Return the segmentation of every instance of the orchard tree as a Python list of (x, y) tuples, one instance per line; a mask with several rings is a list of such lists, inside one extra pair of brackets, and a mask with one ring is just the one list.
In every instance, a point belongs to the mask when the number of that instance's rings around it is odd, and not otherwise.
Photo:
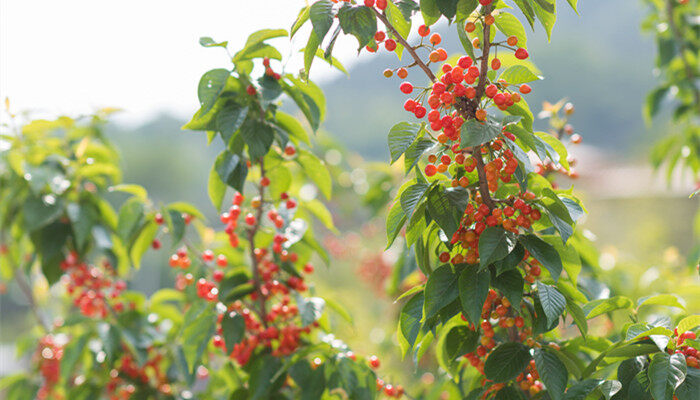
[[(586, 247), (576, 236), (576, 221), (586, 212), (571, 190), (556, 189), (549, 169), (571, 174), (567, 152), (560, 135), (533, 131), (533, 116), (525, 99), (538, 75), (528, 58), (526, 28), (512, 12), (517, 8), (529, 25), (539, 22), (550, 36), (557, 13), (554, 1), (514, 1), (512, 6), (504, 1), (481, 0), (401, 2), (369, 1), (362, 3), (321, 1), (301, 10), (295, 27), (309, 19), (313, 28), (305, 51), (307, 73), (314, 56), (337, 19), (338, 23), (323, 54), (327, 59), (340, 32), (356, 36), (360, 47), (372, 53), (384, 49), (410, 59), (406, 66), (384, 71), (384, 76), (402, 79), (397, 89), (409, 96), (403, 108), (416, 119), (397, 123), (389, 132), (391, 163), (403, 159), (407, 174), (414, 176), (399, 189), (387, 218), (388, 246), (402, 233), (415, 264), (427, 277), (425, 284), (410, 289), (400, 297), (408, 298), (399, 317), (398, 336), (402, 349), (420, 359), (434, 340), (439, 363), (454, 379), (462, 396), (513, 398), (548, 396), (555, 399), (594, 396), (625, 398), (643, 396), (658, 399), (697, 398), (698, 358), (694, 332), (699, 317), (688, 317), (675, 326), (668, 320), (642, 321), (640, 311), (650, 305), (682, 306), (673, 295), (660, 295), (638, 300), (637, 304), (623, 297), (597, 299), (577, 284)], [(620, 309), (630, 309), (632, 321), (614, 341), (590, 336), (586, 320)], [(453, 25), (466, 53), (451, 57), (440, 46), (444, 39), (429, 28), (443, 16)], [(408, 43), (413, 15), (420, 13), (425, 23), (417, 28), (419, 43)], [(563, 340), (556, 333), (574, 323), (582, 337)], [(484, 378), (469, 381), (470, 365)], [(406, 79), (411, 67), (421, 78)], [(532, 166), (530, 156), (539, 159), (538, 171)]]
[[(526, 99), (539, 76), (527, 50), (526, 25), (541, 24), (550, 36), (557, 15), (554, 0), (452, 0), (336, 2), (321, 0), (302, 8), (290, 31), (265, 29), (251, 34), (242, 49), (229, 53), (232, 65), (205, 72), (197, 88), (200, 107), (184, 129), (204, 131), (209, 140), (224, 144), (208, 175), (208, 193), (221, 218), (210, 227), (200, 211), (186, 203), (155, 204), (141, 186), (121, 184), (117, 153), (101, 131), (105, 111), (88, 118), (41, 120), (4, 127), (0, 155), (0, 264), (3, 280), (13, 280), (26, 296), (38, 323), (17, 348), (32, 359), (32, 371), (3, 378), (1, 385), (9, 399), (193, 399), (370, 399), (380, 397), (426, 398), (376, 376), (380, 358), (358, 356), (332, 334), (328, 309), (347, 319), (342, 305), (316, 297), (307, 276), (314, 271), (313, 259), (332, 263), (315, 238), (313, 223), (333, 228), (333, 217), (319, 197), (330, 198), (333, 182), (324, 162), (313, 153), (312, 136), (327, 114), (323, 92), (308, 77), (316, 57), (342, 69), (331, 53), (341, 33), (354, 36), (362, 52), (390, 51), (408, 60), (405, 66), (384, 70), (386, 78), (398, 77), (397, 88), (408, 97), (404, 106), (410, 118), (393, 126), (388, 140), (392, 164), (402, 160), (408, 180), (398, 189), (387, 216), (388, 246), (399, 239), (405, 244), (404, 265), (420, 270), (426, 281), (403, 292), (397, 334), (402, 351), (416, 361), (432, 353), (451, 381), (454, 398), (539, 399), (612, 399), (697, 400), (700, 387), (697, 332), (700, 316), (688, 316), (682, 301), (672, 294), (651, 295), (635, 302), (623, 296), (602, 297), (583, 282), (591, 247), (576, 224), (586, 210), (571, 189), (562, 189), (557, 176), (575, 177), (564, 141), (580, 142), (566, 122), (573, 108), (562, 103), (548, 106), (552, 132), (538, 132)], [(176, 275), (174, 288), (164, 288), (147, 297), (128, 288), (147, 250), (161, 255)], [(268, 41), (297, 34), (304, 25), (310, 25), (310, 37), (303, 51), (304, 70), (297, 75), (285, 72), (282, 54)], [(607, 339), (589, 331), (588, 320), (618, 311), (629, 313), (629, 321)], [(441, 46), (444, 38), (430, 29), (444, 16), (465, 52), (451, 57)], [(283, 98), (297, 105), (299, 119), (280, 110)], [(201, 46), (228, 50), (228, 44), (204, 37)], [(50, 301), (41, 301), (34, 288), (51, 286)], [(422, 19), (414, 44), (408, 43), (413, 21)], [(657, 313), (669, 306), (669, 317)]]

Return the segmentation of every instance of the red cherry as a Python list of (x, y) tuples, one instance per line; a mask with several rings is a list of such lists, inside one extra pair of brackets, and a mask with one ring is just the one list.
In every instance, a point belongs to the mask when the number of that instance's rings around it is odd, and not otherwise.
[(211, 250), (207, 249), (208, 250), (204, 250), (202, 254), (202, 259), (207, 262), (213, 261), (214, 259), (214, 254)]
[(247, 94), (251, 96), (257, 95), (256, 94), (257, 92), (254, 86), (250, 85), (246, 88), (246, 90)]
[(163, 223), (164, 222), (164, 218), (162, 214), (160, 213), (156, 213), (154, 217), (154, 221), (159, 225)]
[(402, 82), (399, 88), (401, 92), (405, 94), (409, 94), (413, 91), (413, 87), (411, 83), (407, 82)]
[(519, 89), (521, 93), (526, 94), (530, 93), (532, 90), (530, 86), (526, 84), (522, 84)]
[(216, 264), (220, 267), (224, 267), (228, 265), (228, 262), (226, 256), (222, 254), (221, 254), (217, 256), (216, 260)]
[(421, 25), (418, 29), (418, 32), (421, 37), (425, 37), (429, 35), (430, 31), (430, 29), (429, 27), (425, 25)]
[(395, 50), (397, 46), (396, 42), (392, 39), (387, 39), (385, 42), (385, 46), (386, 50), (390, 51), (394, 51)]
[(387, 5), (387, 0), (376, 0), (376, 6), (381, 10), (382, 10), (386, 9)]
[(479, 0), (479, 3), (483, 6), (487, 6), (492, 3), (492, 0)]
[(425, 168), (425, 172), (426, 176), (430, 177), (433, 176), (437, 173), (437, 168), (436, 166), (432, 164), (428, 164)]
[(224, 276), (224, 272), (221, 270), (215, 270), (213, 273), (213, 278), (216, 282), (220, 282), (223, 280)]
[(522, 48), (518, 48), (515, 52), (515, 57), (522, 60), (525, 59), (527, 59), (529, 55), (526, 49)]
[(369, 366), (375, 369), (379, 367), (380, 366), (380, 362), (377, 356), (373, 355), (369, 358)]
[(368, 7), (374, 7), (375, 3), (375, 0), (364, 0), (364, 5)]
[(382, 42), (386, 37), (386, 36), (385, 32), (381, 31), (377, 31), (374, 36), (375, 41), (380, 42)]

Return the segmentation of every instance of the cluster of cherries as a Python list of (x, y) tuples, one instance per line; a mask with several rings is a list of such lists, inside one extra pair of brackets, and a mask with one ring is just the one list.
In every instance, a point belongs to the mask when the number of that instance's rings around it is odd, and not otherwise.
[[(118, 360), (116, 368), (110, 370), (109, 375), (110, 379), (106, 386), (108, 392), (110, 396), (110, 400), (128, 400), (136, 391), (134, 384), (150, 385), (155, 388), (160, 394), (168, 395), (172, 395), (172, 388), (167, 378), (167, 374), (162, 368), (162, 363), (164, 359), (163, 354), (148, 354), (148, 359), (141, 367), (138, 363), (131, 355), (127, 353)], [(153, 353), (155, 349), (149, 348), (148, 353)]]
[(56, 393), (54, 393), (54, 387), (58, 382), (60, 378), (60, 365), (64, 354), (63, 347), (57, 343), (52, 335), (47, 335), (41, 338), (35, 357), (38, 359), (39, 371), (43, 379), (43, 383), (37, 393), (37, 399), (41, 400), (50, 399), (57, 399), (62, 398)]
[[(516, 314), (515, 308), (506, 297), (499, 295), (495, 290), (490, 289), (482, 309), (480, 326), (482, 333), (479, 344), (475, 351), (463, 355), (483, 376), (485, 361), (491, 351), (497, 346), (495, 325), (503, 329), (503, 334), (507, 336), (509, 341), (517, 340), (531, 347), (539, 346), (532, 336), (532, 328), (526, 325), (523, 317)], [(521, 389), (533, 395), (539, 392), (543, 387), (533, 361), (532, 360), (526, 372), (519, 375), (516, 379)], [(484, 395), (485, 398), (490, 392), (502, 389), (506, 384), (495, 384), (490, 386)], [(462, 319), (466, 321), (466, 317), (462, 314)], [(477, 328), (470, 325), (473, 330)], [(482, 383), (486, 384), (486, 378)]]
[[(674, 337), (676, 337), (676, 348), (675, 352), (684, 354), (686, 361), (687, 366), (700, 369), (700, 352), (694, 348), (684, 343), (686, 339), (694, 340), (698, 337), (693, 331), (689, 331), (683, 332), (679, 334), (677, 329), (674, 329)], [(674, 351), (668, 350), (670, 354)]]
[[(81, 313), (88, 317), (96, 317), (105, 318), (109, 312), (110, 299), (116, 299), (126, 288), (126, 283), (122, 280), (114, 279), (116, 275), (115, 271), (109, 262), (104, 261), (101, 268), (82, 262), (76, 252), (70, 252), (60, 265), (61, 269), (66, 272), (61, 279), (64, 283), (67, 291), (73, 298), (74, 305), (79, 308)], [(113, 309), (117, 312), (123, 311), (123, 302), (113, 301)]]

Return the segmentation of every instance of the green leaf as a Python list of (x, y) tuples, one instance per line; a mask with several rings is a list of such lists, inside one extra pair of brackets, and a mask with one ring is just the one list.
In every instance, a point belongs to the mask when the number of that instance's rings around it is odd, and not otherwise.
[(509, 67), (499, 76), (499, 80), (503, 79), (510, 84), (514, 85), (518, 85), (535, 81), (543, 79), (542, 77), (535, 74), (530, 69), (523, 65), (515, 65)]
[(586, 304), (582, 307), (587, 319), (591, 319), (597, 316), (617, 310), (622, 309), (631, 309), (633, 306), (633, 302), (629, 298), (622, 296), (617, 296), (612, 298), (604, 299), (594, 300)]
[(491, 141), (501, 135), (502, 131), (501, 125), (495, 122), (488, 120), (484, 122), (480, 122), (474, 119), (470, 119), (463, 124), (461, 130), (461, 138), (460, 145), (463, 147), (474, 147)]
[(277, 391), (286, 379), (286, 374), (279, 373), (283, 366), (281, 359), (277, 357), (268, 354), (254, 359), (250, 368), (248, 385), (251, 393), (249, 399), (252, 400), (260, 400), (272, 398), (271, 394)]
[(140, 199), (134, 197), (126, 201), (121, 207), (119, 211), (119, 216), (117, 228), (117, 234), (127, 243), (131, 237), (136, 231), (140, 225), (144, 214), (144, 206)]
[(245, 320), (242, 315), (235, 312), (224, 313), (221, 323), (223, 336), (226, 349), (229, 354), (233, 351), (234, 345), (241, 342), (245, 334)]
[(79, 370), (77, 366), (78, 362), (87, 349), (87, 343), (90, 338), (90, 334), (82, 334), (77, 337), (74, 337), (65, 348), (63, 352), (63, 356), (60, 362), (61, 367), (60, 368), (61, 376), (64, 381), (68, 381), (73, 373)]
[(312, 4), (310, 8), (309, 15), (313, 28), (313, 32), (315, 33), (317, 42), (321, 43), (332, 25), (333, 21), (333, 4), (328, 0), (319, 0)]
[(306, 326), (318, 320), (321, 316), (325, 307), (325, 300), (319, 297), (309, 297), (311, 298), (298, 299), (297, 303), (299, 307), (299, 314), (303, 326)]
[(684, 332), (689, 331), (700, 325), (700, 315), (693, 315), (685, 318), (680, 321), (677, 325), (677, 329), (679, 334)]
[(531, 359), (529, 348), (520, 343), (512, 342), (508, 342), (500, 345), (491, 352), (486, 360), (484, 367), (484, 373), (486, 378), (498, 383), (506, 382), (511, 380), (518, 376), (528, 366)]
[(246, 177), (248, 173), (248, 169), (245, 160), (242, 159), (240, 155), (234, 154), (227, 150), (225, 150), (217, 157), (214, 168), (222, 181), (242, 193)]
[(228, 146), (235, 132), (237, 132), (243, 124), (248, 114), (248, 107), (241, 106), (236, 103), (228, 102), (217, 112), (216, 119), (216, 128), (221, 134), (225, 144)]
[(578, 0), (567, 0), (572, 9), (578, 14), (577, 5)]
[(568, 372), (566, 367), (554, 353), (544, 348), (536, 348), (534, 351), (534, 358), (537, 370), (543, 383), (546, 387), (548, 393), (553, 400), (561, 400), (567, 387), (568, 377)]
[(140, 185), (134, 184), (119, 184), (109, 187), (108, 190), (110, 192), (122, 192), (131, 194), (139, 198), (142, 202), (146, 202), (148, 199), (148, 195), (146, 189)]
[(676, 389), (675, 396), (680, 400), (698, 400), (698, 393), (700, 393), (700, 369), (694, 368), (687, 368), (687, 374), (685, 379), (681, 385)]
[(458, 318), (454, 318), (443, 327), (440, 332), (436, 349), (436, 357), (440, 366), (454, 376), (459, 374), (459, 360), (462, 356), (475, 350), (478, 344), (479, 334), (477, 330), (472, 330), (467, 326)]
[(537, 281), (538, 298), (539, 298), (541, 305), (546, 317), (548, 325), (550, 325), (556, 322), (562, 314), (566, 306), (566, 298), (555, 288)]
[(200, 37), (199, 42), (200, 45), (204, 47), (221, 47), (226, 48), (228, 44), (227, 40), (223, 42), (218, 42), (214, 41), (211, 37)]
[(452, 203), (450, 202), (445, 190), (441, 185), (437, 185), (429, 192), (426, 203), (430, 215), (433, 219), (445, 233), (449, 237), (451, 238), (458, 228), (462, 214), (464, 209), (459, 209), (452, 207)]
[(222, 92), (230, 75), (230, 71), (226, 69), (214, 69), (205, 73), (201, 78), (198, 85), (198, 96), (201, 107), (199, 111), (200, 115), (205, 115), (211, 110), (219, 96)]
[(216, 323), (216, 313), (212, 312), (215, 305), (201, 302), (193, 304), (189, 310), (185, 313), (184, 322), (181, 333), (182, 346), (189, 373), (194, 373), (196, 367), (200, 361), (203, 353), (215, 331)]
[(523, 13), (530, 25), (530, 26), (534, 28), (535, 14), (531, 4), (531, 0), (513, 0), (513, 1)]
[[(456, 20), (461, 22), (470, 16), (470, 15), (477, 7), (479, 5), (478, 0), (459, 0), (458, 4), (457, 2)], [(462, 24), (457, 24), (459, 30), (465, 31), (461, 25)]]
[(398, 339), (402, 352), (402, 357), (405, 357), (406, 353), (414, 346), (419, 334), (421, 327), (421, 322), (423, 314), (424, 298), (424, 294), (421, 290), (421, 292), (412, 297), (402, 308), (399, 317), (398, 327), (397, 331)]
[(535, 0), (531, 3), (534, 9), (535, 14), (544, 28), (547, 34), (548, 40), (551, 40), (551, 35), (554, 25), (556, 21), (556, 4), (555, 0)]
[(685, 379), (687, 367), (684, 355), (680, 353), (669, 355), (665, 353), (658, 353), (653, 356), (649, 365), (647, 374), (650, 382), (650, 392), (655, 400), (673, 400), (673, 395), (675, 391)]
[(401, 194), (400, 197), (400, 201), (403, 211), (410, 221), (417, 206), (425, 196), (430, 186), (429, 184), (421, 182), (417, 182), (407, 187)]
[(411, 145), (414, 142), (422, 128), (422, 124), (406, 122), (401, 122), (391, 127), (388, 137), (388, 143), (391, 156), (391, 162), (392, 164), (398, 160)]
[(588, 379), (577, 383), (568, 388), (564, 396), (564, 400), (585, 400), (587, 396), (597, 389), (600, 389), (606, 400), (609, 400), (613, 395), (619, 391), (622, 385), (617, 381), (609, 381), (598, 379)]
[(456, 14), (457, 10), (457, 6), (458, 0), (436, 0), (436, 4), (441, 14), (445, 16), (449, 20), (453, 18)]
[(356, 37), (359, 43), (358, 52), (365, 46), (369, 44), (377, 30), (377, 21), (373, 11), (369, 7), (361, 6), (352, 6), (346, 3), (338, 10), (338, 17), (341, 28), (345, 34), (350, 34)]
[(425, 288), (425, 300), (423, 310), (423, 320), (427, 320), (437, 315), (439, 311), (457, 299), (459, 295), (459, 290), (458, 285), (459, 275), (453, 272), (450, 265), (444, 265), (434, 270), (428, 278)]
[(495, 277), (492, 277), (492, 286), (497, 289), (514, 305), (519, 305), (522, 299), (523, 292), (524, 280), (519, 270), (513, 269), (502, 273)]
[(296, 33), (310, 17), (310, 6), (307, 5), (301, 9), (295, 21), (290, 30), (290, 38), (291, 40)]
[(531, 255), (533, 257), (543, 265), (550, 273), (555, 281), (557, 281), (563, 268), (562, 262), (559, 254), (553, 246), (533, 234), (524, 235), (519, 237), (519, 241)]
[(585, 339), (588, 332), (588, 327), (586, 318), (585, 314), (580, 306), (573, 301), (567, 298), (567, 303), (566, 308), (569, 313), (572, 317), (580, 332), (583, 338)]
[(89, 241), (92, 235), (92, 229), (99, 217), (97, 212), (92, 204), (86, 203), (82, 205), (82, 206), (76, 203), (69, 203), (66, 208), (66, 213), (72, 224), (74, 237), (79, 250), (82, 251)]
[(504, 258), (514, 249), (517, 242), (514, 237), (513, 234), (500, 227), (493, 226), (495, 227), (487, 227), (482, 233), (479, 238), (478, 247), (479, 245), (480, 267), (482, 269), (494, 262), (498, 261)]
[(327, 199), (330, 199), (332, 190), (332, 182), (330, 174), (324, 162), (317, 157), (312, 153), (308, 151), (300, 149), (297, 156), (296, 161), (300, 164), (307, 176), (311, 179), (321, 192)]
[[(525, 29), (519, 19), (510, 13), (505, 12), (501, 12), (495, 16), (495, 23), (497, 28), (507, 36), (516, 36), (518, 40), (517, 47), (527, 48), (527, 38)], [(515, 84), (509, 81), (507, 81), (510, 83)]]
[(136, 238), (130, 252), (130, 257), (133, 264), (136, 269), (139, 269), (141, 264), (141, 259), (143, 255), (150, 247), (157, 234), (159, 227), (154, 221), (149, 221)]
[(386, 221), (387, 243), (387, 249), (392, 245), (401, 229), (406, 222), (407, 218), (401, 206), (400, 201), (396, 201), (392, 206), (387, 217)]
[(423, 17), (424, 23), (428, 26), (433, 25), (441, 16), (440, 10), (437, 5), (437, 0), (420, 0), (420, 9)]
[(223, 200), (226, 190), (226, 184), (222, 180), (218, 173), (215, 165), (213, 165), (211, 169), (209, 174), (207, 188), (209, 197), (213, 205), (217, 211), (220, 211)]
[(63, 213), (63, 199), (51, 195), (47, 195), (42, 198), (36, 197), (28, 197), (22, 206), (25, 228), (27, 231), (32, 232), (41, 228), (49, 224), (59, 218)]
[(297, 119), (292, 116), (288, 114), (278, 110), (275, 115), (276, 124), (290, 135), (290, 137), (307, 144), (311, 145), (310, 139), (308, 134), (306, 130)]
[(270, 125), (256, 118), (247, 118), (241, 127), (240, 131), (241, 135), (248, 147), (248, 152), (251, 160), (257, 160), (264, 156), (268, 151), (274, 139), (274, 131)]
[(310, 68), (318, 50), (321, 43), (319, 39), (315, 30), (311, 32), (307, 44), (304, 50), (304, 69), (308, 77), (310, 73)]
[[(401, 11), (391, 0), (387, 2), (386, 14), (387, 18), (391, 24), (402, 38), (407, 39), (410, 32), (411, 24), (410, 18), (405, 18)], [(403, 50), (403, 46), (399, 44), (394, 51), (401, 60)]]
[(407, 175), (413, 167), (415, 167), (418, 162), (420, 158), (426, 151), (434, 146), (434, 142), (432, 140), (422, 137), (420, 137), (408, 147), (405, 152), (404, 159), (404, 168)]
[(680, 303), (679, 299), (675, 295), (669, 294), (663, 294), (657, 295), (644, 297), (639, 299), (637, 303), (637, 310), (644, 306), (658, 305), (679, 308), (685, 310), (684, 305)]
[(488, 294), (490, 283), (490, 274), (488, 270), (478, 271), (477, 266), (468, 266), (461, 272), (458, 283), (459, 287), (459, 297), (463, 312), (468, 321), (476, 326), (480, 324), (482, 310)]

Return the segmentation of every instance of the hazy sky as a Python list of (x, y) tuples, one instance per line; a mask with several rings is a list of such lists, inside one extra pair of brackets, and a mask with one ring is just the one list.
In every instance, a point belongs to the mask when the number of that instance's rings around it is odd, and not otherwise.
[[(193, 1), (135, 0), (111, 1), (81, 0), (0, 0), (0, 96), (9, 96), (15, 110), (31, 109), (52, 113), (80, 113), (106, 106), (122, 107), (126, 110), (119, 119), (138, 122), (161, 110), (167, 110), (185, 116), (197, 109), (196, 86), (199, 78), (207, 69), (230, 66), (224, 51), (218, 48), (206, 49), (198, 45), (199, 36), (210, 36), (217, 40), (229, 40), (231, 50), (243, 44), (248, 34), (262, 28), (289, 28), (301, 7), (305, 4), (305, 0), (201, 0)], [(336, 51), (347, 65), (356, 61), (356, 42), (350, 37), (338, 42)], [(314, 66), (316, 78), (327, 78), (332, 72), (317, 62)], [(303, 31), (295, 37), (296, 48), (302, 46), (309, 34)], [(289, 40), (284, 38), (272, 43), (288, 48)], [(299, 64), (286, 67), (291, 71), (299, 68)]]

